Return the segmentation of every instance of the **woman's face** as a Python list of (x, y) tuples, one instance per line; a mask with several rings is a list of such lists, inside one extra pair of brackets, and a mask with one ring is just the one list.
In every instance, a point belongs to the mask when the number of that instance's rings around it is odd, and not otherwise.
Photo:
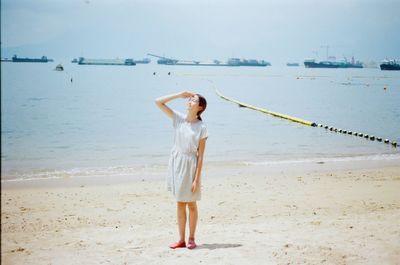
[(199, 105), (199, 99), (198, 95), (193, 95), (195, 96), (189, 97), (189, 99), (187, 105), (188, 110), (192, 110), (192, 109), (196, 111), (196, 112), (202, 109), (201, 108)]

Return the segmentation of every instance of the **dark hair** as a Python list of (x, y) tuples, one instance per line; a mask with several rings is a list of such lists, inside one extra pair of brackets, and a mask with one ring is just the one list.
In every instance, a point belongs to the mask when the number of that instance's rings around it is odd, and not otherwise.
[(199, 94), (195, 94), (198, 96), (199, 100), (199, 106), (202, 107), (202, 110), (198, 111), (197, 116), (198, 119), (202, 121), (202, 119), (200, 115), (201, 115), (204, 110), (205, 110), (207, 106), (207, 102), (205, 98), (201, 95)]

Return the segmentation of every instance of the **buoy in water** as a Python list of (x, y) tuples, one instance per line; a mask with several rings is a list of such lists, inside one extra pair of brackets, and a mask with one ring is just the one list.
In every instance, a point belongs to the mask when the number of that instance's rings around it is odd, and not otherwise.
[(382, 140), (382, 138), (378, 137), (375, 139), (379, 142), (383, 141)]
[(64, 69), (62, 65), (60, 64), (58, 64), (55, 68), (54, 70), (57, 71), (64, 71)]
[(352, 131), (348, 131), (348, 134), (351, 135), (352, 135)]
[(397, 147), (397, 142), (396, 141), (392, 141), (391, 145), (392, 143), (392, 146)]
[(374, 141), (375, 140), (375, 136), (372, 135), (369, 137), (371, 141)]
[(368, 136), (370, 135), (366, 134), (365, 133), (364, 138), (368, 139), (370, 137)]
[(363, 137), (363, 133), (359, 133), (358, 135), (359, 137)]
[(153, 75), (156, 75), (156, 72), (153, 72)]
[(172, 73), (168, 72), (168, 76), (169, 75)]
[(389, 143), (389, 141), (390, 140), (386, 139), (385, 138), (384, 143)]

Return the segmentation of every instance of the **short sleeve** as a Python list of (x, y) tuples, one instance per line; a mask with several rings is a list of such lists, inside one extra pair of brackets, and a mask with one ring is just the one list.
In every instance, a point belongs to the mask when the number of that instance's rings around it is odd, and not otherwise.
[(200, 138), (201, 139), (207, 139), (208, 137), (208, 135), (207, 128), (204, 124), (201, 129)]
[(173, 112), (173, 126), (175, 129), (178, 125), (179, 124), (183, 122), (184, 118), (182, 114), (174, 110), (172, 110)]

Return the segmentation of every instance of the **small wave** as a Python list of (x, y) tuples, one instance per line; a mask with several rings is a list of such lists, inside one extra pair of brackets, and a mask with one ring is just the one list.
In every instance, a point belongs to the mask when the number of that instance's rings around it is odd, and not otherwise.
[(68, 170), (50, 170), (46, 169), (27, 172), (16, 172), (5, 174), (1, 181), (2, 183), (9, 182), (32, 181), (40, 180), (59, 179), (65, 178), (108, 177), (106, 176), (113, 177), (134, 176), (143, 175), (143, 172), (146, 172), (146, 175), (150, 175), (154, 172), (161, 170), (159, 169), (165, 170), (165, 166), (155, 165), (143, 165), (139, 166), (132, 167), (126, 166), (116, 166), (100, 168), (79, 168)]
[(282, 160), (260, 161), (244, 161), (240, 163), (248, 166), (253, 165), (267, 165), (290, 164), (303, 164), (307, 163), (336, 162), (340, 162), (363, 161), (377, 161), (386, 160), (384, 161), (391, 160), (396, 160), (400, 159), (400, 154), (382, 154), (378, 155), (374, 155), (356, 156), (332, 157), (316, 158), (296, 159)]

